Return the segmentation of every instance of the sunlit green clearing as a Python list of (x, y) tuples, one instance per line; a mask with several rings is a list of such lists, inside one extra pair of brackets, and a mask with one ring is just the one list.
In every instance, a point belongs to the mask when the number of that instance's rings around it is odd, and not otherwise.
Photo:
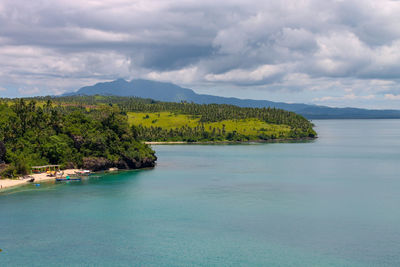
[[(150, 113), (128, 112), (128, 120), (131, 125), (141, 125), (145, 127), (160, 127), (167, 130), (171, 129), (180, 128), (184, 126), (193, 128), (201, 125), (200, 118), (191, 115), (177, 114), (169, 112)], [(235, 131), (238, 133), (245, 135), (257, 135), (262, 133), (267, 134), (274, 134), (278, 137), (281, 136), (285, 136), (290, 132), (290, 127), (286, 125), (280, 125), (270, 124), (254, 118), (238, 120), (226, 120), (218, 122), (211, 122), (203, 124), (206, 131), (212, 132), (213, 128), (220, 129), (224, 127), (226, 132), (231, 132)]]

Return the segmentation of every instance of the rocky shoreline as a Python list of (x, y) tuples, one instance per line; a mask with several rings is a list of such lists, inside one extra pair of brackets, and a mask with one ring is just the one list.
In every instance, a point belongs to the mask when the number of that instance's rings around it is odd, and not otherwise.
[(183, 144), (200, 144), (198, 145), (205, 144), (239, 144), (260, 143), (276, 143), (295, 142), (299, 142), (312, 141), (317, 139), (319, 137), (315, 136), (317, 137), (309, 137), (294, 139), (277, 139), (261, 140), (237, 141), (202, 141), (198, 142), (178, 141), (148, 141), (144, 142), (145, 144), (150, 145), (163, 145), (178, 144), (176, 145)]
[(153, 158), (149, 158), (147, 157), (140, 160), (137, 159), (127, 158), (114, 162), (111, 161), (105, 158), (100, 157), (87, 157), (83, 159), (83, 168), (93, 171), (102, 171), (107, 170), (111, 168), (126, 169), (137, 169), (154, 167), (156, 163), (157, 158), (154, 154)]

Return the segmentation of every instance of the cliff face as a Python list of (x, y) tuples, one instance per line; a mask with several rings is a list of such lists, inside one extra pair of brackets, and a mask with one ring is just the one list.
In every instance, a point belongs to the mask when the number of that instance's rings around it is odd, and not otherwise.
[(83, 168), (88, 169), (94, 171), (99, 171), (106, 170), (113, 167), (116, 167), (120, 169), (136, 169), (154, 167), (157, 158), (154, 154), (152, 158), (148, 157), (141, 159), (137, 159), (127, 158), (114, 162), (102, 157), (85, 157), (83, 160)]

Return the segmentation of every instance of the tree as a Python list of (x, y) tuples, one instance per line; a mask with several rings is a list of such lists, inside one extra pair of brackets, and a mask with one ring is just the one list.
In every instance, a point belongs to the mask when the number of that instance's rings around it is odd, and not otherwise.
[(1, 141), (0, 142), (0, 163), (4, 163), (5, 160), (6, 150), (5, 144)]

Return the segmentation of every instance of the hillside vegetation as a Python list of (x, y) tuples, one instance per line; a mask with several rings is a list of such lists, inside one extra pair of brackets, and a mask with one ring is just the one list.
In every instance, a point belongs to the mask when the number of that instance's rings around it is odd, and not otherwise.
[(7, 163), (2, 165), (0, 176), (5, 177), (12, 177), (23, 174), (27, 174), (31, 165), (61, 164), (65, 168), (88, 168), (94, 170), (106, 169), (110, 167), (129, 168), (137, 168), (154, 166), (156, 158), (152, 149), (135, 138), (128, 124), (126, 115), (122, 115), (118, 107), (100, 106), (90, 111), (79, 107), (54, 105), (51, 100), (37, 102), (35, 99), (31, 100), (17, 99), (18, 100), (0, 102), (0, 162)]
[(191, 142), (200, 141), (227, 141), (225, 140), (235, 141), (279, 139), (290, 138), (290, 134), (291, 128), (286, 125), (279, 125), (267, 123), (255, 118), (240, 119), (234, 120), (223, 120), (215, 122), (201, 122), (199, 117), (189, 115), (166, 112), (153, 113), (133, 112), (128, 112), (129, 124), (136, 126), (137, 135), (143, 139), (149, 141), (187, 141)]
[(312, 138), (316, 137), (316, 133), (313, 129), (312, 123), (303, 117), (295, 113), (273, 108), (243, 108), (231, 105), (205, 104), (162, 102), (146, 99), (130, 97), (102, 96), (82, 96), (80, 97), (63, 97), (55, 99), (62, 105), (66, 103), (73, 104), (89, 109), (101, 105), (117, 105), (123, 113), (129, 115), (129, 122), (136, 137), (146, 141), (187, 141), (191, 142), (202, 141), (238, 141)]

